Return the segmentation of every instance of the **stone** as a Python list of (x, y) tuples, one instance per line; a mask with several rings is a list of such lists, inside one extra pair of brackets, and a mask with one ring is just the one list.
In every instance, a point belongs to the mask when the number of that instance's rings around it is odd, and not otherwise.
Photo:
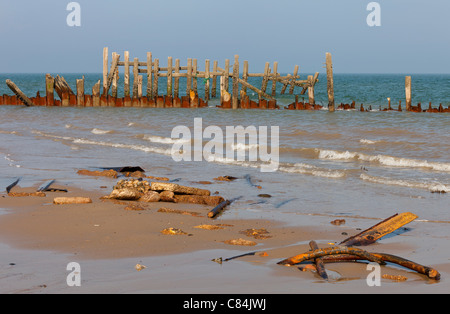
[(110, 198), (121, 200), (137, 200), (141, 198), (143, 194), (142, 192), (135, 188), (131, 187), (129, 188), (114, 189), (111, 193), (109, 197)]
[(95, 171), (92, 171), (83, 169), (78, 171), (77, 174), (81, 175), (98, 176), (102, 176), (114, 178), (117, 178), (117, 172), (114, 170)]
[(248, 246), (252, 246), (256, 245), (256, 242), (247, 240), (240, 238), (239, 239), (235, 239), (223, 241), (225, 243), (231, 245), (237, 245)]
[(175, 195), (175, 201), (178, 203), (184, 203), (199, 204), (211, 206), (216, 206), (220, 204), (220, 203), (224, 201), (224, 198), (220, 196), (212, 196), (192, 195)]
[(53, 203), (58, 205), (65, 204), (85, 204), (92, 203), (92, 201), (90, 198), (86, 197), (56, 197), (58, 198), (54, 198)]
[(152, 182), (150, 188), (154, 191), (170, 191), (176, 193), (174, 194), (196, 195), (209, 196), (211, 191), (192, 187), (182, 186), (174, 183), (162, 182)]
[(139, 200), (139, 201), (144, 202), (159, 202), (161, 198), (159, 193), (155, 191), (147, 191)]
[(159, 193), (160, 197), (160, 201), (165, 202), (175, 202), (175, 196), (174, 192), (170, 191), (161, 191), (163, 192)]

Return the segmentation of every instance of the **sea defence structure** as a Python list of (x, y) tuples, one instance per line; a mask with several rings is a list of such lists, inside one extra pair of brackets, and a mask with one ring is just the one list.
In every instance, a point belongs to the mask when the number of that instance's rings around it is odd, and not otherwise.
[[(33, 97), (27, 97), (14, 82), (7, 79), (6, 83), (15, 95), (0, 95), (0, 105), (52, 106), (109, 107), (185, 108), (197, 108), (208, 107), (209, 100), (220, 97), (220, 104), (216, 106), (225, 109), (281, 109), (276, 100), (277, 95), (288, 93), (295, 96), (295, 101), (284, 108), (291, 110), (346, 110), (370, 111), (371, 107), (365, 109), (363, 104), (357, 107), (355, 103), (349, 104), (341, 104), (335, 109), (332, 56), (326, 52), (326, 67), (328, 106), (317, 105), (315, 99), (315, 86), (318, 81), (319, 73), (308, 75), (306, 79), (300, 80), (299, 66), (295, 65), (292, 74), (282, 75), (278, 72), (278, 62), (273, 62), (273, 67), (269, 62), (265, 63), (264, 71), (260, 73), (250, 73), (248, 61), (244, 60), (241, 67), (238, 54), (234, 56), (233, 65), (228, 58), (220, 67), (218, 61), (205, 60), (202, 71), (197, 59), (188, 58), (184, 67), (180, 60), (167, 57), (167, 66), (161, 67), (159, 58), (154, 58), (151, 52), (147, 52), (145, 62), (135, 58), (131, 61), (129, 51), (124, 51), (122, 59), (120, 54), (113, 52), (110, 57), (107, 46), (103, 50), (103, 67), (102, 78), (93, 85), (90, 93), (86, 93), (85, 78), (76, 79), (76, 91), (72, 90), (64, 77), (58, 75), (54, 77), (49, 74), (45, 75), (45, 96), (41, 96), (39, 92)], [(421, 104), (412, 107), (411, 98), (411, 77), (407, 76), (405, 80), (406, 111), (417, 112), (450, 112), (450, 108), (445, 108), (441, 105), (437, 108), (432, 108), (431, 102), (428, 109), (422, 109)], [(119, 70), (122, 66), (123, 92), (119, 96)], [(262, 80), (259, 86), (252, 85), (248, 80), (256, 76)], [(401, 101), (397, 109), (392, 108), (389, 98), (389, 106), (385, 111), (395, 110), (402, 111)], [(299, 102), (298, 97), (307, 93), (308, 101)], [(180, 91), (181, 77), (185, 83), (185, 93)], [(257, 99), (249, 97), (247, 90), (251, 90)], [(204, 98), (199, 97), (199, 88), (203, 89)], [(164, 91), (160, 88), (165, 85)], [(144, 76), (146, 84), (144, 87)]]

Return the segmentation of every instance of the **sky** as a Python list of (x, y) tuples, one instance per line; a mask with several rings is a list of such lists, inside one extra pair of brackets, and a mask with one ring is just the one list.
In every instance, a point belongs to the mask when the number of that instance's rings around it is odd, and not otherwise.
[(102, 71), (102, 55), (104, 47), (123, 56), (123, 51), (129, 51), (131, 60), (135, 57), (145, 61), (147, 51), (160, 60), (160, 66), (165, 66), (167, 57), (179, 58), (184, 66), (187, 58), (197, 58), (202, 66), (205, 59), (216, 60), (223, 66), (225, 59), (230, 59), (232, 64), (235, 54), (239, 55), (240, 60), (248, 60), (250, 72), (263, 72), (265, 62), (278, 61), (278, 72), (292, 72), (295, 65), (299, 65), (301, 73), (324, 72), (325, 52), (332, 53), (335, 73), (450, 73), (450, 0), (379, 0), (381, 25), (370, 27), (367, 22), (369, 0), (229, 0), (225, 1), (207, 0), (79, 0), (81, 25), (72, 27), (67, 24), (67, 5), (72, 1), (60, 0), (0, 0), (0, 73), (98, 73)]

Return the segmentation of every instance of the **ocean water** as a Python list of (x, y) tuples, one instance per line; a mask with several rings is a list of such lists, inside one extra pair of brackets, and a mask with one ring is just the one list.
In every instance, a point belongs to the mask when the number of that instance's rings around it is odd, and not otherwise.
[[(218, 191), (226, 198), (242, 196), (225, 214), (234, 217), (259, 217), (290, 221), (293, 216), (318, 215), (385, 218), (399, 212), (409, 211), (416, 214), (423, 220), (450, 222), (450, 114), (394, 112), (378, 111), (387, 106), (386, 98), (391, 97), (394, 108), (404, 97), (404, 75), (343, 75), (335, 75), (336, 102), (364, 104), (373, 108), (372, 112), (342, 111), (248, 110), (224, 110), (217, 108), (218, 99), (211, 100), (208, 108), (194, 109), (168, 108), (100, 108), (0, 106), (0, 190), (21, 176), (21, 186), (36, 185), (55, 178), (59, 183), (100, 190), (102, 184), (112, 188), (115, 181), (104, 178), (83, 177), (76, 174), (79, 169), (95, 170), (103, 167), (142, 166), (148, 175), (169, 177), (179, 183)], [(193, 134), (195, 118), (202, 118), (202, 130), (209, 126), (216, 126), (222, 130), (226, 139), (226, 126), (279, 126), (279, 166), (276, 172), (260, 172), (264, 161), (237, 160), (224, 157), (214, 161), (173, 161), (171, 150), (176, 140), (171, 133), (176, 126), (186, 126)], [(450, 105), (450, 75), (413, 75), (413, 103)], [(44, 74), (0, 74), (0, 80), (11, 78), (26, 94), (45, 93)], [(316, 90), (316, 102), (327, 105), (325, 76), (321, 73)], [(86, 78), (86, 87), (92, 86), (100, 78), (101, 74), (88, 74)], [(293, 101), (294, 96), (288, 94), (278, 97), (278, 105), (287, 105)], [(216, 182), (213, 178), (226, 175), (239, 177), (235, 182)], [(264, 142), (253, 146), (246, 142), (234, 147), (266, 149)], [(73, 88), (75, 80), (80, 74), (62, 74)], [(11, 94), (5, 83), (0, 85), (0, 94)], [(202, 148), (213, 140), (205, 136), (202, 140)], [(197, 181), (212, 181), (211, 185), (200, 185)], [(161, 83), (160, 94), (165, 92), (165, 84)], [(259, 197), (258, 194), (271, 194), (270, 198)], [(200, 97), (203, 89), (199, 82)]]

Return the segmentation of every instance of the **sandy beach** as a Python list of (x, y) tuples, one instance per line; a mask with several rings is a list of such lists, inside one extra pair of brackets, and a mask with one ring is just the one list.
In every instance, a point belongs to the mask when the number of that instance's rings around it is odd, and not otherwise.
[[(2, 263), (0, 267), (1, 293), (142, 293), (185, 294), (248, 293), (275, 294), (298, 293), (447, 293), (449, 286), (450, 263), (447, 257), (443, 258), (448, 240), (447, 236), (432, 235), (433, 222), (410, 222), (407, 231), (385, 237), (364, 250), (394, 254), (437, 269), (441, 274), (441, 281), (435, 281), (413, 271), (394, 265), (382, 266), (382, 275), (402, 276), (408, 280), (400, 282), (392, 279), (382, 279), (380, 287), (369, 287), (365, 281), (369, 272), (363, 262), (325, 264), (330, 279), (326, 282), (312, 270), (300, 271), (298, 267), (287, 267), (276, 264), (281, 260), (308, 251), (310, 241), (315, 240), (320, 247), (330, 247), (374, 224), (377, 220), (346, 217), (345, 225), (336, 226), (330, 223), (332, 218), (325, 215), (303, 216), (294, 223), (257, 219), (236, 219), (225, 211), (219, 218), (212, 219), (205, 216), (212, 207), (204, 205), (165, 202), (149, 203), (100, 199), (111, 192), (88, 191), (73, 187), (56, 185), (57, 188), (67, 189), (69, 193), (45, 192), (45, 197), (12, 197), (2, 193), (0, 207), (8, 209), (0, 218), (0, 231)], [(81, 268), (81, 286), (70, 287), (66, 280), (70, 272), (65, 268), (69, 262), (78, 262)], [(54, 205), (53, 199), (62, 196), (80, 196), (92, 198), (91, 204)], [(225, 244), (225, 240), (240, 239), (255, 242), (253, 246)], [(198, 214), (197, 216), (157, 211), (161, 208), (168, 208)], [(186, 234), (166, 235), (160, 231), (170, 227), (182, 230)], [(249, 229), (263, 229), (269, 232), (258, 236), (243, 233)], [(14, 192), (35, 192), (35, 187), (23, 188), (15, 187)], [(251, 252), (256, 253), (226, 261), (224, 259)], [(198, 228), (205, 225), (216, 226), (214, 230)], [(143, 265), (141, 270), (136, 269), (136, 265)], [(221, 258), (221, 263), (212, 260)]]

